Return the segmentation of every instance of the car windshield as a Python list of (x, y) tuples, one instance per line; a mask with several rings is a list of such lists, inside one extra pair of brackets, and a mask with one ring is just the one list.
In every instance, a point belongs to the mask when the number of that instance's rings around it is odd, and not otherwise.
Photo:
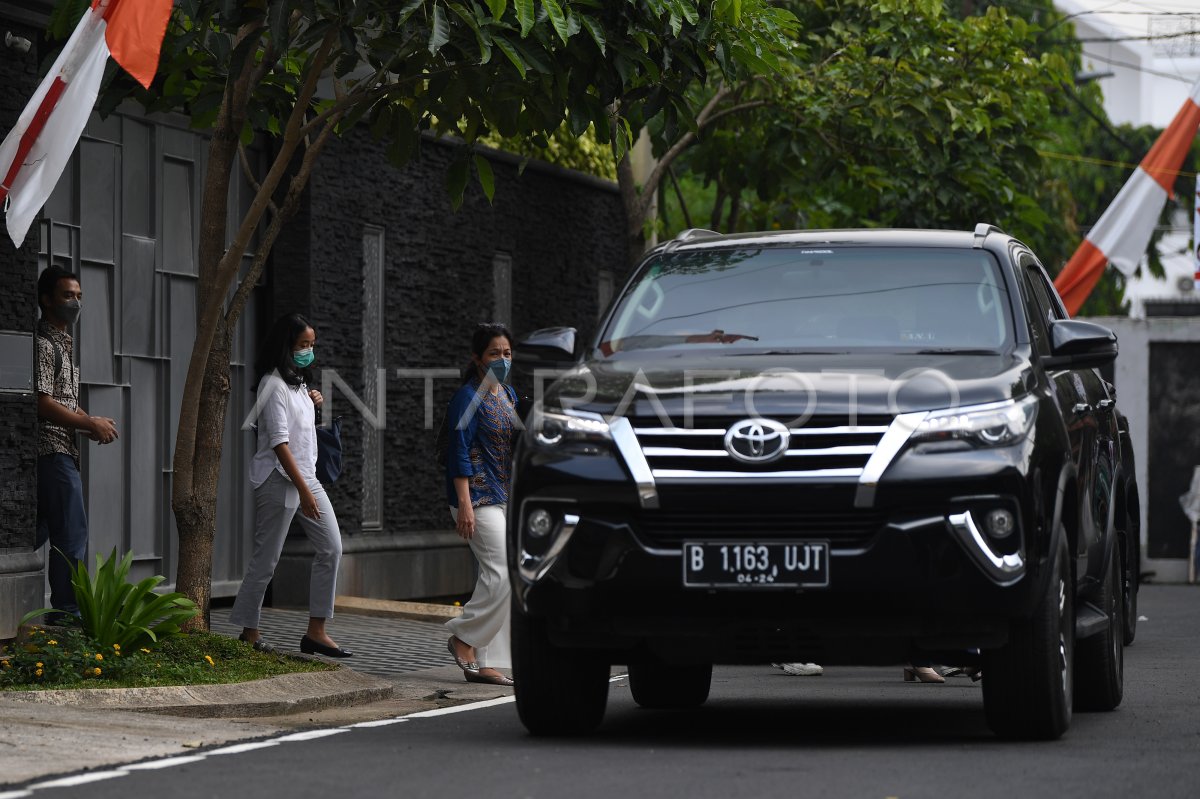
[(736, 249), (664, 253), (643, 268), (638, 279), (625, 291), (600, 340), (597, 355), (604, 357), (635, 350), (696, 349), (823, 352), (886, 349), (900, 352), (981, 350), (999, 351), (1009, 343), (1011, 326), (1006, 288), (993, 257), (980, 249), (827, 247)]

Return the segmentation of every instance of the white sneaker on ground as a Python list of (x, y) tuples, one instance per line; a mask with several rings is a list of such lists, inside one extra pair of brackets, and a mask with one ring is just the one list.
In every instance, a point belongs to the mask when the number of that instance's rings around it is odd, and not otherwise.
[(793, 676), (821, 676), (823, 673), (823, 667), (814, 663), (771, 663), (773, 667), (782, 669), (784, 673)]

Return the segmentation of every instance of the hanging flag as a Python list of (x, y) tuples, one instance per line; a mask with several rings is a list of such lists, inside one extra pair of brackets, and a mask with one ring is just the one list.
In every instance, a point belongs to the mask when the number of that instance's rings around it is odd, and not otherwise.
[(1194, 290), (1200, 293), (1200, 176), (1197, 180), (1195, 193), (1193, 238), (1192, 242), (1193, 246), (1194, 268)]
[(1185, 103), (1084, 240), (1055, 280), (1055, 285), (1069, 312), (1074, 316), (1103, 274), (1106, 264), (1111, 263), (1128, 276), (1135, 270), (1143, 255), (1180, 169), (1200, 126), (1200, 81), (1192, 89)]
[(7, 229), (15, 247), (21, 246), (33, 221), (52, 192), (79, 139), (96, 100), (109, 53), (136, 79), (148, 88), (156, 70), (160, 48), (173, 0), (94, 0), (11, 131), (0, 145), (0, 200), (7, 198)]

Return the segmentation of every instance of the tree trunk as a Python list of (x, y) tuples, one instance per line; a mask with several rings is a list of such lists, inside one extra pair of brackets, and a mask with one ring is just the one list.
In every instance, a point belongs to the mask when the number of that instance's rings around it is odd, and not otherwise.
[(645, 227), (649, 205), (645, 200), (645, 193), (649, 188), (640, 193), (634, 179), (633, 168), (627, 152), (617, 164), (618, 184), (626, 216), (626, 224), (627, 244), (631, 266), (636, 266), (641, 260), (646, 248)]
[(192, 489), (184, 514), (180, 514), (180, 506), (175, 508), (179, 539), (179, 563), (176, 588), (197, 603), (204, 611), (187, 625), (189, 629), (208, 629), (211, 592), (212, 557), (216, 528), (216, 514), (226, 413), (230, 391), (230, 374), (231, 334), (223, 318), (218, 323), (218, 328), (204, 373), (196, 431)]

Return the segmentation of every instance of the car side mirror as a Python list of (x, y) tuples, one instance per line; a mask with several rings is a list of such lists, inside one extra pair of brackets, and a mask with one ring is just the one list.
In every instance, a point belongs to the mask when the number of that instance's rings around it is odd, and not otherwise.
[(536, 330), (518, 339), (514, 354), (514, 361), (528, 368), (568, 368), (574, 364), (577, 333), (574, 327), (555, 327)]
[(1041, 359), (1047, 368), (1096, 368), (1113, 362), (1118, 355), (1118, 343), (1116, 334), (1110, 329), (1098, 324), (1081, 320), (1055, 320), (1049, 325), (1051, 356)]

